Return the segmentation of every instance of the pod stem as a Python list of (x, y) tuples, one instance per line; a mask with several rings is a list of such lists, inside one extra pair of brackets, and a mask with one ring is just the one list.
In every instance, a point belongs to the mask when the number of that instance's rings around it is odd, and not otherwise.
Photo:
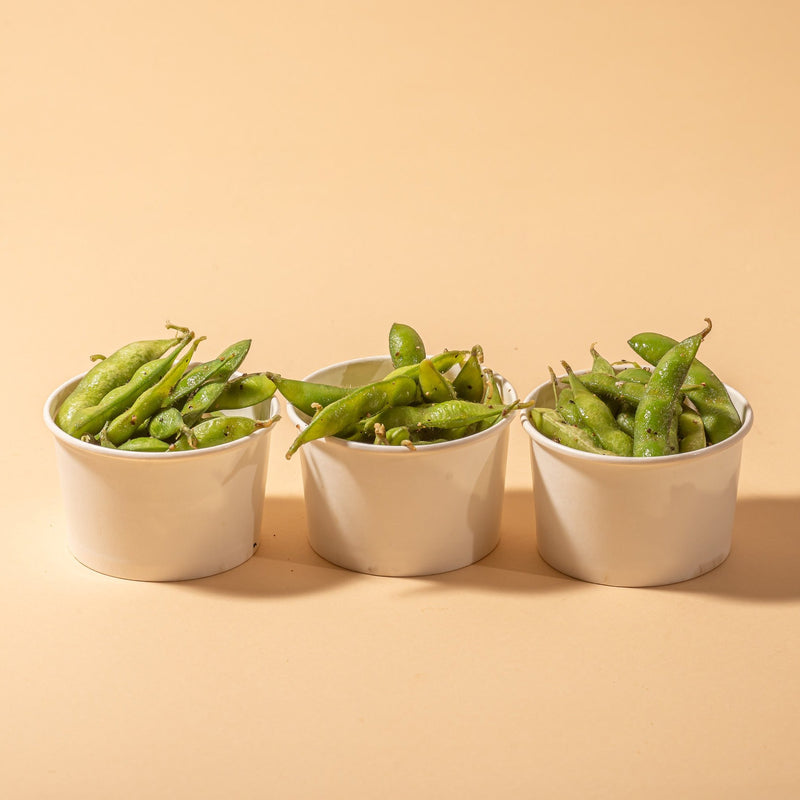
[(384, 425), (380, 422), (376, 422), (373, 427), (374, 431), (375, 437), (378, 443), (382, 445), (387, 445), (389, 444), (388, 440), (386, 436), (386, 429)]
[(257, 429), (264, 429), (268, 428), (272, 426), (281, 419), (281, 414), (275, 414), (275, 415), (265, 420), (256, 420), (255, 424)]
[(190, 329), (186, 327), (173, 324), (167, 319), (165, 326), (167, 329), (174, 330), (184, 335), (190, 334)]

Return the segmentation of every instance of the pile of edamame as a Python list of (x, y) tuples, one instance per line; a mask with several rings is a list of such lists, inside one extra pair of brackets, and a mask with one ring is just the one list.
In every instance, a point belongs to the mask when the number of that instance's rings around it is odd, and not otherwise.
[(487, 429), (516, 408), (518, 402), (504, 403), (499, 380), (491, 370), (483, 367), (483, 350), (478, 344), (470, 350), (446, 350), (428, 357), (420, 334), (409, 325), (394, 322), (389, 332), (389, 351), (393, 369), (385, 378), (358, 387), (342, 387), (307, 381), (292, 380), (275, 373), (266, 373), (288, 402), (311, 418), (309, 424), (299, 433), (286, 454), (288, 459), (305, 443), (328, 436), (381, 446), (401, 446), (413, 451), (420, 446), (455, 440)]
[(286, 378), (274, 372), (235, 374), (252, 345), (249, 338), (232, 344), (212, 360), (197, 364), (192, 361), (203, 338), (187, 328), (166, 323), (176, 334), (170, 338), (134, 341), (97, 361), (60, 405), (54, 422), (69, 435), (100, 446), (124, 451), (166, 453), (211, 447), (238, 439), (277, 422), (279, 415), (263, 420), (225, 413), (263, 403), (278, 390), (289, 403), (311, 418), (285, 454), (288, 459), (305, 443), (328, 436), (381, 446), (398, 446), (413, 450), (425, 445), (453, 441), (485, 430), (518, 408), (525, 408), (532, 425), (553, 441), (586, 452), (615, 456), (656, 457), (688, 452), (724, 441), (741, 427), (742, 421), (722, 381), (695, 356), (712, 326), (708, 318), (705, 329), (681, 341), (651, 331), (633, 336), (627, 343), (650, 367), (626, 360), (611, 363), (591, 345), (592, 369), (578, 376), (565, 361), (566, 378), (558, 378), (550, 367), (554, 407), (504, 403), (499, 378), (484, 365), (480, 344), (469, 350), (445, 350), (429, 357), (420, 334), (409, 325), (394, 322), (389, 331), (389, 353), (393, 369), (384, 378), (361, 386), (338, 386)]
[(165, 453), (212, 447), (250, 435), (257, 429), (269, 427), (279, 419), (278, 415), (265, 420), (222, 413), (256, 405), (272, 397), (277, 387), (263, 372), (233, 376), (250, 349), (250, 339), (236, 342), (210, 361), (194, 365), (193, 358), (204, 337), (195, 338), (194, 331), (167, 323), (167, 328), (177, 331), (172, 338), (134, 341), (106, 356), (92, 356), (96, 363), (83, 377), (58, 408), (55, 423), (69, 435), (103, 447), (136, 452)]
[(594, 345), (590, 349), (593, 361), (591, 370), (578, 376), (566, 362), (561, 362), (567, 374), (566, 380), (557, 378), (551, 367), (550, 371), (554, 400), (554, 408), (536, 406), (526, 409), (532, 424), (544, 435), (556, 442), (585, 452), (616, 456), (657, 457), (689, 452), (724, 441), (742, 427), (742, 421), (722, 381), (696, 357), (700, 345), (711, 329), (711, 320), (707, 318), (705, 329), (679, 342), (662, 334), (646, 332), (634, 336), (627, 342), (638, 355), (653, 367), (648, 368), (629, 361), (610, 362), (598, 353)]

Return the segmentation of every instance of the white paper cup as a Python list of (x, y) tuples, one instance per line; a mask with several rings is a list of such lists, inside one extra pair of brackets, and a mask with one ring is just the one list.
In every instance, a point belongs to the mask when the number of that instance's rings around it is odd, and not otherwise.
[[(743, 420), (742, 427), (729, 439), (699, 451), (656, 458), (629, 458), (586, 453), (555, 443), (537, 431), (524, 411), (521, 416), (523, 428), (530, 438), (538, 551), (548, 564), (567, 575), (594, 583), (628, 587), (671, 584), (702, 575), (724, 562), (730, 551), (743, 440), (753, 425), (753, 411), (742, 394), (727, 386), (733, 402)], [(540, 406), (553, 407), (552, 386), (545, 382), (526, 398)]]
[[(468, 566), (488, 554), (498, 543), (505, 479), (509, 428), (512, 414), (485, 431), (451, 442), (419, 446), (414, 452), (402, 447), (354, 443), (331, 436), (304, 444), (298, 451), (301, 462), (310, 544), (314, 550), (328, 561), (354, 571), (385, 576), (413, 576), (435, 574)], [(392, 369), (389, 357), (373, 357), (342, 362), (311, 373), (306, 380), (338, 385), (357, 385), (380, 379)], [(299, 429), (305, 427), (309, 418), (288, 404), (288, 416)], [(500, 377), (504, 403), (517, 399), (511, 384)]]
[[(147, 581), (170, 581), (200, 578), (230, 569), (248, 560), (258, 546), (263, 509), (271, 428), (259, 430), (247, 437), (216, 447), (173, 453), (141, 453), (120, 451), (86, 443), (66, 434), (53, 422), (57, 409), (82, 376), (77, 376), (56, 389), (44, 403), (44, 423), (54, 437), (67, 525), (68, 547), (78, 561), (94, 570), (115, 577)], [(278, 413), (279, 401), (274, 397), (268, 402), (232, 413), (264, 419)]]

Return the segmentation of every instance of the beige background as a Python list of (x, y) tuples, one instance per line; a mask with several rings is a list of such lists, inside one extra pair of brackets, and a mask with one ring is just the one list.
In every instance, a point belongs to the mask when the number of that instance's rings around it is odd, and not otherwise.
[[(800, 10), (796, 3), (292, 2), (33, 2), (0, 7), (0, 249), (4, 278), (0, 324), (6, 348), (0, 609), (4, 655), (0, 658), (0, 784), (11, 798), (274, 797), (797, 797), (799, 720), (800, 494), (797, 344)], [(249, 335), (255, 341), (246, 365), (299, 377), (329, 362), (382, 352), (392, 320), (415, 324), (431, 349), (483, 344), (489, 362), (526, 394), (560, 358), (585, 366), (592, 341), (610, 356), (626, 355), (629, 335), (650, 328), (682, 337), (699, 329), (706, 315), (715, 321), (703, 358), (753, 402), (757, 421), (746, 443), (732, 556), (713, 573), (685, 584), (647, 591), (580, 584), (551, 570), (537, 556), (527, 447), (520, 425), (513, 427), (501, 545), (476, 566), (430, 579), (386, 579), (356, 575), (323, 563), (306, 545), (299, 463), (281, 458), (293, 434), (286, 423), (274, 431), (263, 545), (253, 560), (226, 575), (184, 584), (138, 584), (95, 575), (69, 556), (52, 444), (41, 422), (41, 406), (52, 387), (87, 367), (87, 355), (159, 333), (165, 318), (191, 325), (217, 346)]]

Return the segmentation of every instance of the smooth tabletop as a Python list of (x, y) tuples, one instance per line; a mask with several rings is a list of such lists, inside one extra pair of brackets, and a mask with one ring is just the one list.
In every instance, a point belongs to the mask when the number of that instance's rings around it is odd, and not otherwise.
[[(535, 2), (243, 3), (34, 3), (4, 8), (0, 18), (0, 257), (4, 270), (0, 328), (6, 346), (3, 409), (0, 707), (0, 794), (14, 800), (128, 798), (794, 798), (800, 795), (800, 490), (797, 346), (797, 210), (800, 206), (799, 9), (794, 3), (554, 4)], [(482, 344), (487, 362), (526, 396), (563, 359), (585, 369), (593, 341), (610, 358), (631, 358), (626, 339), (648, 329), (682, 338), (701, 329), (707, 316), (714, 320), (701, 357), (751, 402), (756, 419), (744, 446), (731, 557), (715, 570), (689, 582), (649, 589), (617, 588), (573, 581), (538, 556), (528, 441), (518, 419), (512, 426), (500, 545), (480, 562), (455, 572), (420, 578), (385, 578), (349, 572), (320, 559), (308, 545), (299, 462), (282, 457), (294, 436), (286, 411), (272, 434), (260, 548), (244, 565), (211, 578), (170, 584), (119, 580), (90, 571), (69, 554), (53, 441), (41, 420), (45, 399), (56, 386), (89, 367), (88, 356), (161, 333), (165, 320), (192, 326), (212, 350), (250, 336), (246, 367), (299, 378), (330, 363), (386, 352), (389, 325), (396, 320), (416, 326), (431, 351)]]

